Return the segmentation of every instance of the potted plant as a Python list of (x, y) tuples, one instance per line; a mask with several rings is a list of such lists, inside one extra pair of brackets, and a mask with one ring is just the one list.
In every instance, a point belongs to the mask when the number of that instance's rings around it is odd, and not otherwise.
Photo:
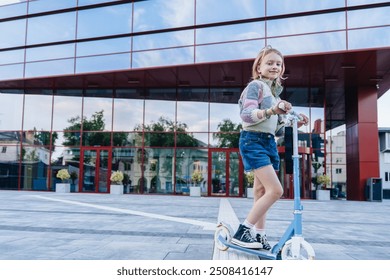
[(319, 200), (330, 200), (330, 190), (326, 188), (331, 182), (331, 180), (329, 176), (325, 174), (321, 175), (319, 175), (316, 180), (319, 187), (316, 191), (316, 199)]
[(114, 171), (111, 175), (110, 179), (111, 183), (110, 190), (110, 194), (123, 194), (124, 192), (124, 188), (122, 182), (124, 178), (123, 172), (119, 171)]
[(254, 177), (254, 173), (252, 171), (245, 173), (245, 175), (246, 185), (245, 185), (247, 192), (247, 198), (252, 198), (254, 197), (253, 192)]
[(203, 180), (202, 174), (200, 171), (196, 170), (197, 171), (194, 171), (191, 177), (192, 181), (195, 184), (192, 186), (190, 186), (190, 196), (201, 196), (201, 189), (200, 184)]
[(71, 192), (75, 192), (76, 190), (76, 186), (75, 181), (76, 181), (78, 177), (78, 173), (76, 171), (72, 171), (70, 174), (70, 178), (72, 183), (71, 184)]
[(70, 192), (70, 185), (68, 182), (70, 175), (67, 169), (62, 169), (58, 171), (56, 177), (61, 180), (61, 183), (57, 183), (56, 186), (56, 192), (61, 193), (66, 193)]

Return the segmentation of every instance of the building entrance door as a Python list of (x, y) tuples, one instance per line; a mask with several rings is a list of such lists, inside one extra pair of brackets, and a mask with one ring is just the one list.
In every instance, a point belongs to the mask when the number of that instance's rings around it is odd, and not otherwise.
[(79, 185), (79, 191), (84, 192), (107, 193), (109, 189), (111, 169), (111, 149), (106, 147), (86, 147), (81, 150), (81, 167)]
[(209, 149), (209, 168), (212, 172), (209, 172), (208, 187), (208, 196), (242, 196), (243, 192), (243, 168), (239, 154), (238, 149)]

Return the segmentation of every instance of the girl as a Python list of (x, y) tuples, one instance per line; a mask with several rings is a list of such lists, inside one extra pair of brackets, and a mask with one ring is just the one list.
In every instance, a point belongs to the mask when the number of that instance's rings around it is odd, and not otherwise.
[[(240, 225), (231, 242), (237, 245), (248, 248), (270, 250), (271, 247), (267, 240), (265, 229), (266, 216), (268, 209), (283, 195), (283, 190), (276, 173), (279, 169), (279, 157), (274, 137), (279, 135), (283, 130), (284, 122), (284, 115), (290, 111), (293, 105), (279, 97), (283, 89), (281, 82), (285, 68), (282, 53), (268, 45), (257, 56), (252, 67), (252, 80), (243, 91), (239, 100), (240, 116), (242, 120), (243, 130), (240, 135), (239, 147), (243, 162), (245, 172), (254, 171), (254, 202), (253, 206), (244, 222)], [(308, 118), (301, 113), (302, 121), (298, 122), (298, 126), (308, 123)]]

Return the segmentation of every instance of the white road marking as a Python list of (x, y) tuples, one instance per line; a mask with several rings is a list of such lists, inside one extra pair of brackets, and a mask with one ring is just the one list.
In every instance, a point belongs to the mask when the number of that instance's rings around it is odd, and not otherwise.
[(110, 211), (134, 215), (163, 220), (176, 222), (194, 225), (203, 227), (203, 230), (210, 230), (214, 231), (216, 228), (216, 224), (197, 220), (177, 217), (168, 216), (164, 215), (157, 214), (138, 211), (125, 209), (116, 208), (107, 206), (97, 205), (89, 203), (85, 203), (76, 201), (62, 199), (54, 198), (38, 195), (32, 195), (35, 197), (42, 199), (54, 201), (71, 204), (83, 206), (93, 208)]

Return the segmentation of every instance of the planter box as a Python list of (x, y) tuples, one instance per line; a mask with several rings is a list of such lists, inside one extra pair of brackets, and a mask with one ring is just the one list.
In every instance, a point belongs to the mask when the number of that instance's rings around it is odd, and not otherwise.
[(70, 184), (68, 183), (57, 183), (56, 186), (56, 193), (70, 193)]
[(253, 189), (254, 188), (247, 188), (247, 198), (254, 198)]
[(121, 195), (125, 194), (124, 193), (124, 186), (122, 185), (111, 185), (110, 188), (110, 194)]
[(200, 197), (201, 195), (201, 190), (200, 186), (192, 186), (194, 187), (190, 187), (190, 196), (195, 196)]
[(330, 190), (316, 190), (316, 200), (330, 200)]

